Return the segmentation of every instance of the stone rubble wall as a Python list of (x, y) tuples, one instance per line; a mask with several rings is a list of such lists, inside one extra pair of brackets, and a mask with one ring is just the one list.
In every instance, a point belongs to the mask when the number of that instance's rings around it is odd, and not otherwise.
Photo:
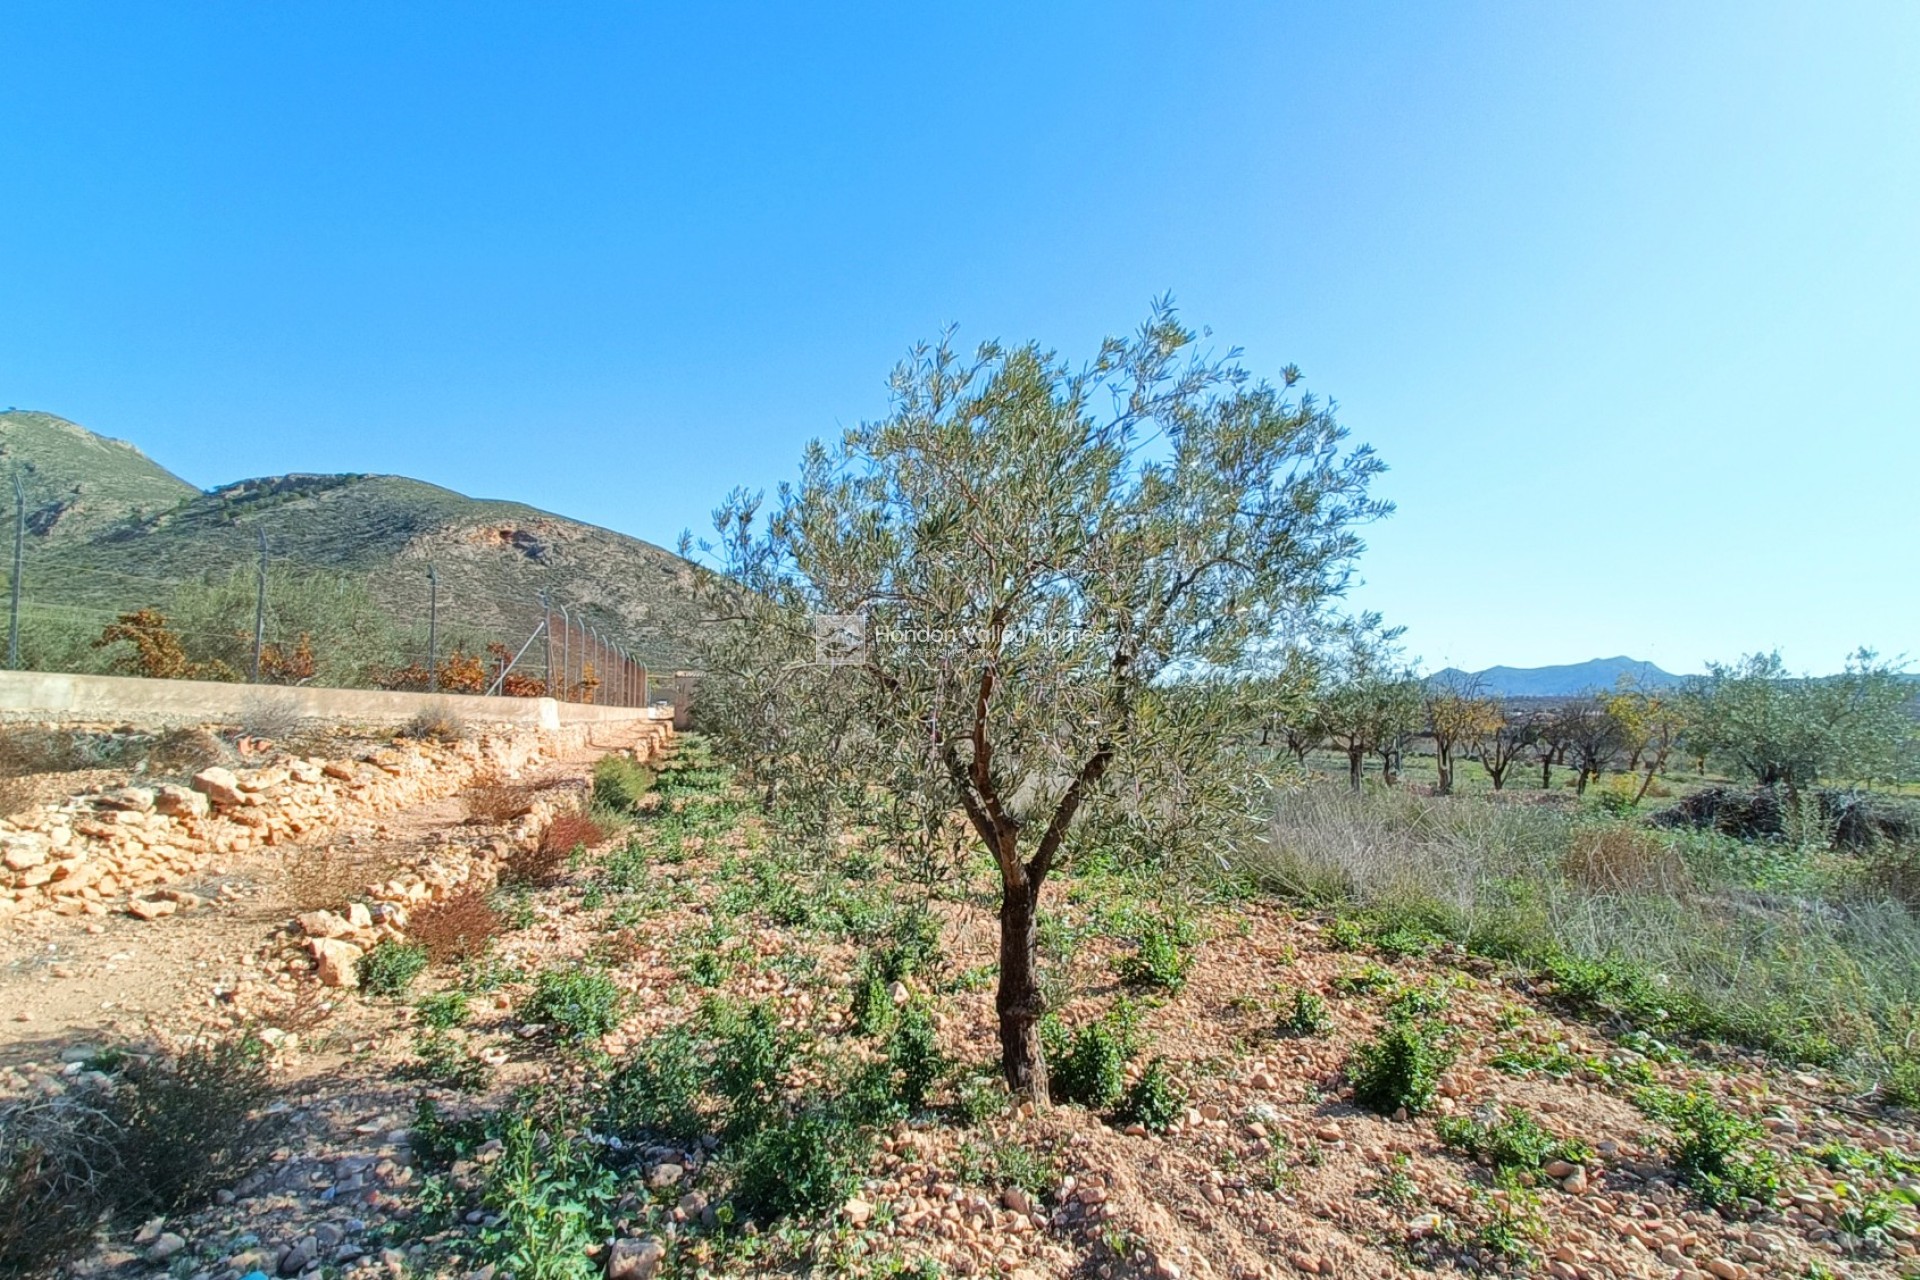
[[(0, 820), (0, 922), (39, 909), (66, 915), (104, 915), (119, 909), (149, 920), (198, 903), (193, 894), (160, 887), (203, 871), (220, 856), (317, 839), (348, 819), (374, 818), (458, 793), (479, 778), (512, 779), (607, 729), (603, 722), (575, 722), (550, 731), (532, 727), (495, 729), (458, 742), (398, 741), (339, 759), (283, 755), (253, 769), (208, 768), (193, 777), (192, 785), (129, 786), (45, 805)], [(673, 731), (669, 717), (642, 718), (635, 756), (645, 760), (664, 748)], [(622, 733), (635, 727), (630, 713)]]

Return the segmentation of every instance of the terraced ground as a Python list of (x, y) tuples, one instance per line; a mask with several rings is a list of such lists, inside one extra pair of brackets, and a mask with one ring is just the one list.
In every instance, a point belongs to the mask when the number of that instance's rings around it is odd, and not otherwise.
[[(851, 836), (827, 859), (767, 828), (698, 739), (685, 739), (647, 793), (601, 784), (603, 837), (564, 860), (509, 870), (491, 943), (465, 960), (378, 970), (382, 993), (307, 991), (298, 1013), (237, 1028), (267, 1037), (288, 1123), (269, 1159), (203, 1208), (117, 1226), (80, 1274), (572, 1276), (908, 1275), (1389, 1277), (1454, 1272), (1589, 1277), (1887, 1277), (1920, 1274), (1912, 1235), (1920, 1160), (1911, 1114), (1881, 1107), (1823, 1072), (1573, 1017), (1552, 984), (1472, 956), (1254, 897), (1081, 867), (1052, 884), (1044, 945), (1055, 1095), (1080, 1098), (1038, 1111), (1009, 1099), (994, 1077), (992, 986), (997, 929), (989, 869), (974, 864), (937, 892), (900, 876), (886, 849)], [(485, 849), (488, 829), (451, 804), (420, 819), (397, 847)], [(203, 1027), (222, 976), (211, 963), (149, 1033), (174, 1040)], [(269, 965), (301, 941), (255, 914), (227, 938)], [(62, 1054), (47, 1043), (34, 1069), (11, 1053), (13, 1087), (41, 1087)], [(141, 926), (156, 941), (184, 919)]]

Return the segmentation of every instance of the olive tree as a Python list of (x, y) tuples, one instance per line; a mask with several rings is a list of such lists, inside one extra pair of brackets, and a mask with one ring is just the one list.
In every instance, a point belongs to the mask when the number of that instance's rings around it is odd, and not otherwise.
[(1327, 675), (1317, 701), (1316, 718), (1323, 737), (1347, 758), (1350, 789), (1361, 789), (1366, 756), (1379, 753), (1383, 759), (1385, 781), (1391, 785), (1398, 753), (1418, 727), (1421, 708), (1420, 685), (1403, 659), (1397, 643), (1405, 628), (1384, 626), (1378, 613), (1367, 613), (1345, 620), (1336, 631), (1327, 660)]
[(1915, 685), (1898, 668), (1880, 661), (1874, 652), (1863, 648), (1850, 657), (1843, 672), (1829, 677), (1790, 676), (1777, 652), (1752, 654), (1733, 664), (1710, 664), (1707, 675), (1690, 680), (1682, 693), (1688, 746), (1700, 755), (1719, 760), (1763, 785), (1782, 784), (1793, 790), (1823, 780), (1854, 782), (1884, 781), (1908, 776), (1915, 766)]
[(1183, 699), (1178, 716), (1144, 714), (1171, 684), (1229, 670), (1342, 589), (1362, 544), (1355, 527), (1391, 509), (1367, 492), (1381, 465), (1368, 447), (1349, 448), (1330, 406), (1296, 390), (1299, 372), (1288, 367), (1275, 384), (1253, 377), (1234, 352), (1210, 358), (1164, 302), (1132, 337), (1110, 339), (1079, 369), (1037, 345), (986, 344), (967, 357), (947, 338), (917, 347), (893, 373), (889, 416), (848, 431), (837, 446), (809, 445), (797, 481), (781, 488), (757, 542), (735, 541), (758, 583), (819, 614), (858, 619), (858, 651), (830, 670), (848, 698), (867, 708), (872, 778), (922, 779), (961, 813), (996, 865), (1000, 884), (997, 1014), (1004, 1075), (1013, 1091), (1046, 1100), (1035, 948), (1042, 892), (1079, 815), (1115, 795), (1115, 771), (1165, 751), (1142, 746), (1179, 723), (1217, 736), (1232, 733), (1232, 710), (1219, 698)]
[(1452, 794), (1456, 755), (1463, 750), (1470, 752), (1488, 735), (1496, 731), (1502, 723), (1498, 705), (1483, 694), (1476, 680), (1466, 676), (1435, 677), (1426, 684), (1424, 697), (1427, 731), (1434, 741), (1438, 781), (1437, 794)]

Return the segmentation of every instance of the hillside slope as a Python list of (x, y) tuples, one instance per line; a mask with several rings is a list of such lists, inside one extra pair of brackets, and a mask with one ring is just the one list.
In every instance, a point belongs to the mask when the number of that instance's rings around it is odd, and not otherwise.
[(1564, 697), (1616, 688), (1622, 676), (1630, 677), (1645, 689), (1667, 688), (1680, 684), (1683, 678), (1663, 670), (1652, 663), (1621, 656), (1578, 663), (1526, 668), (1495, 666), (1476, 672), (1465, 672), (1457, 668), (1447, 668), (1429, 678), (1432, 683), (1471, 683), (1491, 697)]
[(671, 552), (637, 539), (512, 502), (480, 500), (406, 477), (374, 475), (291, 475), (241, 481), (201, 493), (130, 447), (49, 415), (15, 412), (0, 415), (0, 440), (40, 487), (30, 496), (25, 594), (34, 605), (112, 613), (161, 603), (171, 585), (193, 577), (221, 576), (256, 563), (261, 532), (273, 563), (364, 577), (373, 596), (403, 624), (426, 622), (429, 563), (437, 571), (442, 626), (509, 639), (530, 633), (541, 612), (542, 593), (662, 668), (688, 664), (697, 616), (689, 594), (696, 568)]

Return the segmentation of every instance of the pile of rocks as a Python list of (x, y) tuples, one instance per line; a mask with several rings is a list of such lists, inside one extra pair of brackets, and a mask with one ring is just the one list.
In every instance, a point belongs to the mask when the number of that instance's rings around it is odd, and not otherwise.
[[(104, 915), (117, 908), (150, 920), (193, 905), (192, 896), (149, 889), (200, 871), (215, 857), (310, 838), (348, 819), (382, 815), (455, 793), (482, 775), (513, 776), (551, 756), (564, 739), (534, 730), (503, 730), (452, 743), (398, 741), (343, 760), (282, 756), (254, 769), (207, 768), (192, 777), (191, 785), (123, 786), (33, 809), (0, 822), (0, 921), (36, 909), (68, 915)], [(663, 723), (643, 750), (672, 730)]]

